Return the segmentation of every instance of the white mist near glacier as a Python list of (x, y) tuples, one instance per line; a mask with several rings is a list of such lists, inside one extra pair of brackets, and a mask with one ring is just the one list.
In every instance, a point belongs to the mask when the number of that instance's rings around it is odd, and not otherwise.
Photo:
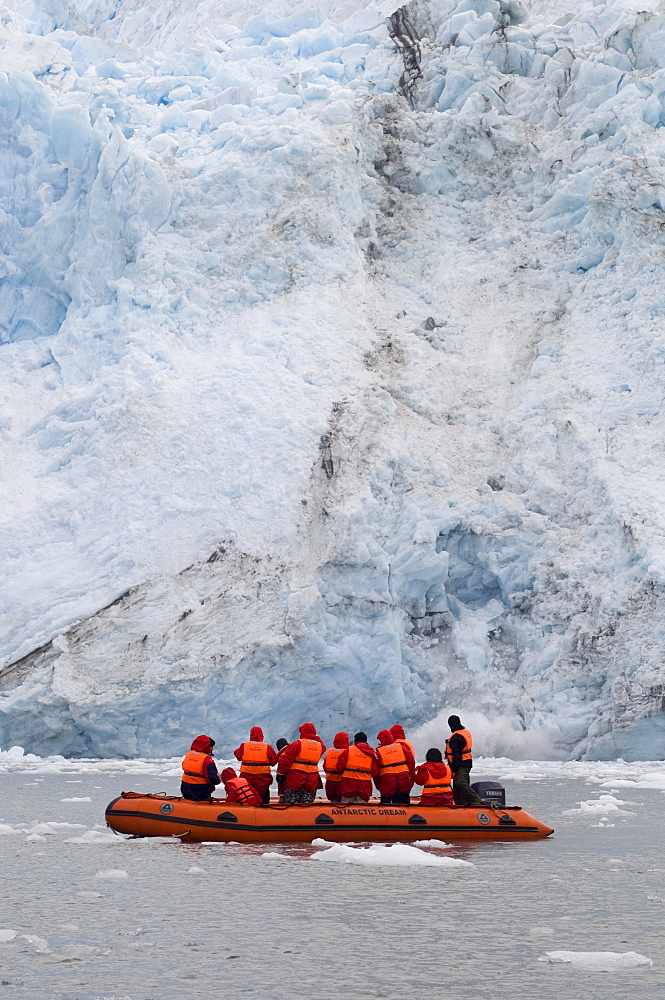
[(403, 721), (440, 741), (449, 710), (474, 721), (484, 752), (639, 758), (665, 757), (662, 668), (664, 551), (663, 434), (665, 183), (665, 16), (656, 3), (547, 0), (416, 0), (402, 8), (359, 0), (250, 3), (125, 0), (8, 0), (0, 18), (0, 468), (0, 746), (18, 742), (36, 752), (114, 755), (179, 753), (195, 732), (210, 731), (227, 748), (261, 722), (274, 740), (309, 718), (327, 731)]

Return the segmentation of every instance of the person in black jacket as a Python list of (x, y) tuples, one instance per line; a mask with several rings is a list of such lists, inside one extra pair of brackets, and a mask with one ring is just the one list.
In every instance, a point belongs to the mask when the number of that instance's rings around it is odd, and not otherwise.
[(446, 759), (453, 773), (453, 792), (455, 804), (465, 806), (485, 805), (470, 785), (470, 771), (472, 767), (472, 738), (470, 732), (462, 726), (459, 716), (451, 715), (448, 720), (452, 735), (446, 741)]

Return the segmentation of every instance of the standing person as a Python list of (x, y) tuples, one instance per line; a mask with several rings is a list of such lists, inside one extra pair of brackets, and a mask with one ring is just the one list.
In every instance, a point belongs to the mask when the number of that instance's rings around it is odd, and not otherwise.
[(190, 751), (186, 754), (182, 762), (183, 775), (181, 785), (181, 794), (183, 798), (193, 801), (209, 801), (215, 788), (221, 781), (219, 773), (211, 755), (216, 742), (206, 735), (200, 735), (193, 740)]
[(410, 791), (415, 779), (415, 760), (409, 748), (395, 741), (390, 730), (384, 729), (378, 733), (379, 746), (376, 751), (379, 765), (379, 776), (374, 780), (381, 796), (381, 804), (410, 804)]
[(326, 776), (326, 782), (325, 786), (326, 796), (330, 802), (340, 803), (341, 799), (340, 783), (342, 775), (338, 768), (338, 760), (340, 756), (344, 751), (348, 750), (349, 744), (348, 734), (345, 732), (338, 732), (334, 738), (333, 747), (327, 750), (324, 758), (323, 765)]
[(453, 792), (455, 804), (466, 806), (484, 805), (482, 800), (471, 787), (469, 777), (472, 766), (472, 737), (470, 732), (462, 726), (459, 716), (451, 715), (448, 719), (448, 724), (451, 730), (451, 735), (446, 741), (446, 759), (453, 773)]
[[(278, 773), (281, 759), (284, 751), (288, 746), (288, 741), (284, 738), (279, 738), (275, 743), (278, 758), (277, 767)], [(283, 785), (279, 786), (279, 780), (278, 783), (278, 792), (279, 796), (278, 800), (281, 805), (284, 801), (283, 790)]]
[(396, 741), (407, 747), (410, 750), (415, 762), (416, 753), (412, 743), (406, 738), (404, 730), (401, 724), (396, 723), (391, 727), (390, 731)]
[(258, 806), (262, 804), (261, 796), (256, 789), (252, 787), (247, 779), (241, 775), (237, 776), (234, 768), (228, 767), (223, 770), (221, 776), (225, 786), (226, 796), (226, 801), (230, 803), (234, 802), (241, 804)]
[(367, 742), (367, 735), (363, 732), (357, 732), (354, 737), (354, 744), (340, 754), (337, 765), (340, 772), (340, 785), (341, 801), (345, 803), (366, 802), (370, 799), (372, 792), (372, 779), (379, 776), (379, 765), (376, 752)]
[(417, 768), (415, 776), (415, 782), (423, 787), (419, 805), (439, 805), (454, 806), (452, 787), (453, 774), (447, 763), (443, 761), (441, 751), (437, 748), (430, 748), (426, 755), (426, 762)]
[(317, 789), (323, 787), (318, 770), (318, 763), (326, 748), (312, 723), (305, 723), (299, 727), (300, 738), (287, 746), (280, 754), (277, 771), (277, 782), (283, 795), (283, 800), (286, 805), (303, 804), (311, 804), (314, 800)]
[(272, 781), (271, 766), (277, 764), (278, 757), (273, 747), (264, 741), (263, 729), (255, 725), (250, 731), (250, 740), (242, 743), (234, 752), (235, 757), (241, 761), (240, 773), (259, 794), (263, 805), (270, 805), (270, 788)]

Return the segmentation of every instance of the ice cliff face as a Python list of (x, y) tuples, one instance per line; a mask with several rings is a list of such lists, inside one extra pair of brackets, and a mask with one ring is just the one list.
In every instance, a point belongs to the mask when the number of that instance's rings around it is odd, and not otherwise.
[(360, 0), (270, 1), (10, 0), (0, 14), (0, 469), (0, 746), (19, 741), (35, 752), (177, 754), (195, 731), (211, 731), (226, 748), (258, 722), (276, 739), (308, 717), (330, 731), (402, 720), (440, 739), (449, 709), (547, 738), (552, 753), (575, 756), (665, 757), (662, 652), (665, 573), (662, 409), (665, 354), (665, 14), (655, 2), (417, 0), (398, 10)]

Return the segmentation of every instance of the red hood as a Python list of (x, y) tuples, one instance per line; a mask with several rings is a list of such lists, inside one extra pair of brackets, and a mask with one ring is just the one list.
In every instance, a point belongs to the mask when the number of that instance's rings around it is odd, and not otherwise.
[(399, 724), (395, 724), (391, 727), (390, 731), (395, 740), (400, 739), (406, 739), (405, 733), (403, 727)]
[(354, 745), (368, 756), (375, 757), (376, 753), (374, 749), (368, 744), (364, 742), (356, 742)]
[(235, 771), (232, 767), (227, 767), (222, 771), (221, 775), (222, 781), (226, 782), (233, 778), (237, 776)]
[(349, 747), (349, 738), (347, 732), (339, 732), (334, 736), (333, 746), (338, 749), (345, 749)]
[(305, 723), (299, 727), (299, 733), (302, 738), (307, 739), (317, 739), (316, 729), (314, 725), (310, 723)]
[(262, 728), (258, 726), (253, 726), (250, 731), (250, 741), (263, 742), (264, 736)]
[(384, 729), (378, 733), (377, 737), (381, 746), (389, 745), (395, 742), (394, 738), (390, 730)]
[(200, 735), (194, 739), (191, 745), (191, 750), (201, 752), (211, 753), (212, 748), (212, 741), (210, 737), (205, 735)]

